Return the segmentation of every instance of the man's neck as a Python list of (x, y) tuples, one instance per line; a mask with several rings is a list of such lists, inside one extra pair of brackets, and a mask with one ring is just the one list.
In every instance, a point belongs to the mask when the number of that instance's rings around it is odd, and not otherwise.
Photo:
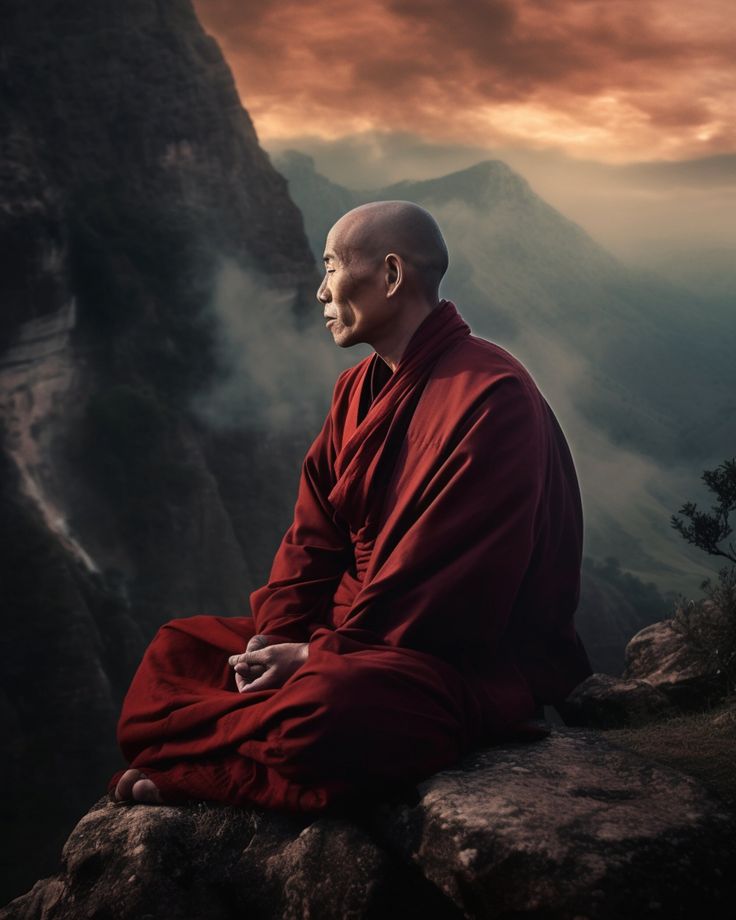
[(436, 307), (440, 301), (433, 305), (425, 302), (413, 309), (405, 312), (399, 325), (391, 329), (391, 334), (384, 340), (372, 343), (374, 349), (389, 368), (395, 372), (404, 353), (411, 339), (418, 328)]

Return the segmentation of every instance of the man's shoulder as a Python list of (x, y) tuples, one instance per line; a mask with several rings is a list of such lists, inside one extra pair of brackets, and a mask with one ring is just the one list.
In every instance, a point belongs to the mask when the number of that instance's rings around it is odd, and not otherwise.
[(469, 379), (477, 378), (478, 382), (489, 381), (502, 378), (514, 378), (533, 391), (538, 390), (532, 375), (519, 358), (500, 345), (475, 335), (468, 335), (446, 353), (436, 367), (435, 372), (451, 378), (459, 378), (466, 386)]

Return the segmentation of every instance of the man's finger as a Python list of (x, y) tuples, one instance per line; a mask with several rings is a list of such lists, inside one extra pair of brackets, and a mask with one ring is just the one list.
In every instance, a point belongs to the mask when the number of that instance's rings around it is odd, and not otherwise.
[(252, 658), (248, 656), (257, 655), (270, 655), (270, 649), (265, 647), (262, 649), (257, 649), (252, 651), (248, 651), (235, 655), (229, 656), (228, 663), (232, 666), (244, 663), (248, 664), (253, 663), (259, 663), (264, 665), (268, 664), (268, 658)]
[(247, 652), (254, 651), (266, 647), (268, 644), (268, 637), (263, 634), (256, 634), (251, 638), (247, 644), (246, 649)]
[(247, 685), (267, 672), (267, 669), (261, 665), (248, 665), (244, 663), (235, 666), (234, 671), (235, 680), (238, 690), (241, 692)]
[(265, 648), (250, 652), (243, 653), (240, 657), (240, 663), (245, 663), (249, 665), (255, 665), (270, 666), (273, 660), (273, 653), (271, 647)]
[(254, 679), (261, 676), (267, 669), (265, 665), (250, 665), (244, 662), (242, 662), (234, 666), (236, 672), (250, 679)]
[(270, 668), (260, 677), (249, 683), (243, 688), (243, 692), (248, 692), (254, 690), (259, 690), (272, 688), (280, 686), (280, 682), (277, 668)]

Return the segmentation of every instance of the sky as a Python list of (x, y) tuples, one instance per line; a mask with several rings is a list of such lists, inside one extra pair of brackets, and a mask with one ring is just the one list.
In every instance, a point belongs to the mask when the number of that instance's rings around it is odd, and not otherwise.
[[(725, 303), (736, 286), (736, 25), (730, 0), (394, 0), (193, 0), (201, 22), (220, 44), (262, 146), (274, 156), (290, 147), (311, 154), (320, 173), (351, 188), (376, 189), (402, 179), (425, 179), (462, 169), (486, 159), (502, 159), (529, 181), (534, 190), (615, 254), (697, 285), (700, 296), (709, 284), (718, 303)], [(273, 379), (273, 361), (259, 362), (251, 352), (269, 354), (266, 342), (241, 313), (240, 304), (261, 296), (254, 282), (231, 268), (223, 273), (215, 307), (224, 327), (223, 342), (232, 375), (199, 407), (214, 417), (244, 411), (242, 392), (264, 394), (248, 412), (269, 411), (262, 423), (287, 424), (292, 413), (307, 414), (329, 384), (300, 364), (300, 342), (293, 343), (295, 378), (315, 380), (315, 390), (302, 388), (302, 402), (293, 403), (293, 378)], [(682, 471), (662, 470), (647, 459), (623, 452), (604, 437), (571, 417), (566, 422), (579, 449), (584, 486), (603, 503), (590, 516), (600, 518), (623, 502), (631, 509), (626, 533), (642, 536), (659, 527), (664, 513), (690, 481)], [(545, 339), (535, 353), (526, 337), (523, 355), (549, 384), (556, 405), (573, 406), (571, 395), (590, 371), (572, 351), (556, 353)], [(287, 304), (273, 304), (256, 315), (273, 317), (276, 329)], [(664, 484), (672, 487), (666, 501), (655, 502), (648, 484)], [(615, 547), (628, 566), (638, 571), (635, 557)], [(329, 355), (318, 362), (335, 376)]]
[(217, 38), (236, 77), (238, 87), (263, 144), (305, 134), (328, 140), (363, 132), (406, 131), (430, 142), (500, 148), (544, 149), (605, 163), (689, 159), (736, 151), (736, 18), (731, 0), (482, 0), (365, 0), (361, 3), (332, 0), (195, 0), (195, 7), (206, 29)]
[(313, 156), (318, 171), (348, 188), (377, 189), (399, 180), (433, 178), (491, 159), (501, 159), (522, 175), (540, 196), (586, 230), (600, 244), (628, 265), (657, 272), (700, 292), (713, 288), (713, 297), (731, 299), (736, 282), (736, 20), (730, 0), (460, 0), (366, 0), (361, 3), (332, 0), (194, 0), (202, 24), (219, 42), (263, 147), (274, 157), (291, 147)]

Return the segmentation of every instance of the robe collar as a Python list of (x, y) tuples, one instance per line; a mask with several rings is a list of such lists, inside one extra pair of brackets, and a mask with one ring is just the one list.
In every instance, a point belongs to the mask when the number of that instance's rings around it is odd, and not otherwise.
[[(391, 377), (383, 386), (355, 431), (343, 446), (335, 460), (336, 483), (327, 498), (333, 507), (356, 531), (376, 518), (376, 486), (385, 485), (381, 473), (381, 461), (387, 442), (394, 431), (405, 432), (423, 388), (437, 360), (470, 333), (470, 328), (461, 317), (452, 301), (443, 299), (416, 329)], [(372, 362), (380, 359), (374, 354)]]

